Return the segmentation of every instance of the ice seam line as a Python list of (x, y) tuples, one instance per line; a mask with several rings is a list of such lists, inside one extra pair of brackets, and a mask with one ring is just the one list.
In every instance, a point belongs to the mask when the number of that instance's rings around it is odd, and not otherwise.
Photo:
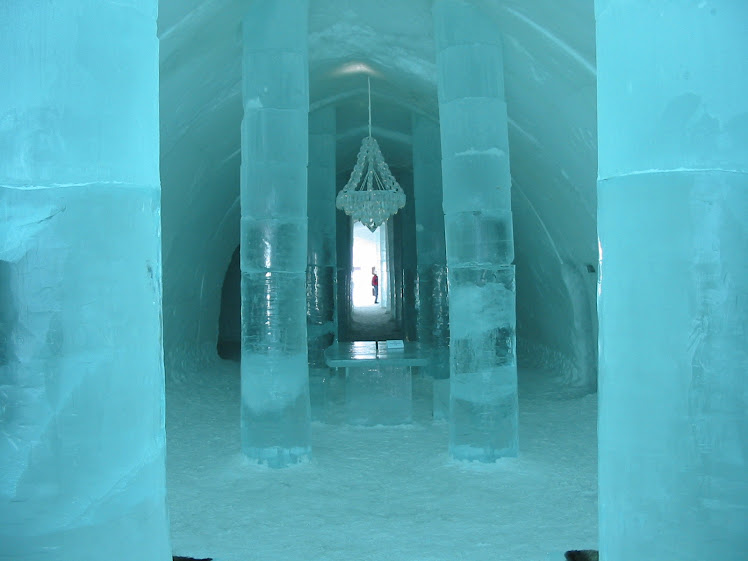
[(654, 169), (633, 171), (621, 174), (602, 177), (598, 177), (597, 181), (600, 182), (620, 178), (639, 175), (661, 174), (691, 172), (705, 173), (712, 172), (716, 172), (736, 174), (748, 174), (748, 171), (741, 170), (714, 168), (675, 168), (666, 170)]
[(47, 185), (12, 185), (2, 184), (0, 187), (10, 189), (26, 191), (37, 190), (83, 187), (103, 185), (141, 189), (149, 189), (160, 190), (160, 184), (152, 185), (143, 185), (126, 182), (116, 181), (94, 181), (83, 183), (54, 183)]

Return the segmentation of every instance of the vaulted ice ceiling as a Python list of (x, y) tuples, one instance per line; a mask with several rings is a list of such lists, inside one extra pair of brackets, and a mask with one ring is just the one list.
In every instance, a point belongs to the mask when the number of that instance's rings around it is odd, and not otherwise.
[[(595, 277), (586, 266), (596, 266), (596, 96), (594, 0), (474, 0), (503, 36), (505, 85), (509, 119), (517, 277), (519, 338), (541, 343), (573, 359), (575, 329), (589, 332), (590, 325), (580, 316), (594, 310)], [(241, 98), (241, 19), (250, 0), (162, 0), (159, 5), (161, 147), (166, 348), (178, 343), (215, 343), (222, 281), (232, 253), (238, 243)], [(338, 173), (345, 174), (352, 165), (366, 126), (366, 75), (343, 70), (353, 62), (368, 65), (372, 71), (374, 133), (393, 169), (411, 167), (411, 113), (416, 112), (438, 121), (435, 60), (431, 16), (431, 0), (309, 0), (310, 108), (335, 104), (338, 118)]]

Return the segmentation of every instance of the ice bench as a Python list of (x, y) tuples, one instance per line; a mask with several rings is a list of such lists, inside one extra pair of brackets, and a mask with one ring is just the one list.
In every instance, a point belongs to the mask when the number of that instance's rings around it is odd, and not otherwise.
[(356, 425), (397, 425), (412, 422), (412, 378), (411, 367), (416, 366), (426, 366), (428, 362), (426, 353), (422, 352), (418, 343), (405, 342), (402, 348), (388, 348), (385, 342), (376, 343), (371, 341), (348, 343), (338, 343), (326, 349), (325, 356), (327, 365), (332, 368), (345, 368), (346, 418), (348, 423)]

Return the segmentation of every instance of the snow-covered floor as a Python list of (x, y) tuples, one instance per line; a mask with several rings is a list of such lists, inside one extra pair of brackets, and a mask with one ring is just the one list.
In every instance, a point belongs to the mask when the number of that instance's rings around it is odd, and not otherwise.
[(174, 554), (213, 558), (217, 561), (456, 561), (460, 560), (529, 561), (563, 560), (563, 550), (597, 547), (596, 430), (596, 395), (577, 398), (556, 388), (552, 372), (520, 370), (520, 456), (488, 465), (454, 462), (447, 456), (448, 424), (431, 420), (431, 385), (428, 377), (414, 377), (414, 422), (411, 426), (366, 428), (347, 426), (342, 422), (343, 378), (333, 378), (332, 393), (340, 397), (331, 404), (327, 423), (313, 422), (313, 460), (307, 464), (277, 471), (247, 463), (240, 452), (239, 423), (239, 363), (216, 359), (213, 365), (196, 373), (170, 372), (167, 385), (167, 484)]

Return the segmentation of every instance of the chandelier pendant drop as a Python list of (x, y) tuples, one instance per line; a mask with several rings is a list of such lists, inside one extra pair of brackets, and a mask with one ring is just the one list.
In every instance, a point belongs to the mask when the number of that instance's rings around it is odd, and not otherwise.
[(348, 183), (336, 196), (336, 207), (364, 225), (373, 232), (406, 204), (406, 195), (390, 171), (377, 142), (371, 135), (371, 106), (370, 79), (367, 78), (368, 83), (369, 135), (364, 138)]

